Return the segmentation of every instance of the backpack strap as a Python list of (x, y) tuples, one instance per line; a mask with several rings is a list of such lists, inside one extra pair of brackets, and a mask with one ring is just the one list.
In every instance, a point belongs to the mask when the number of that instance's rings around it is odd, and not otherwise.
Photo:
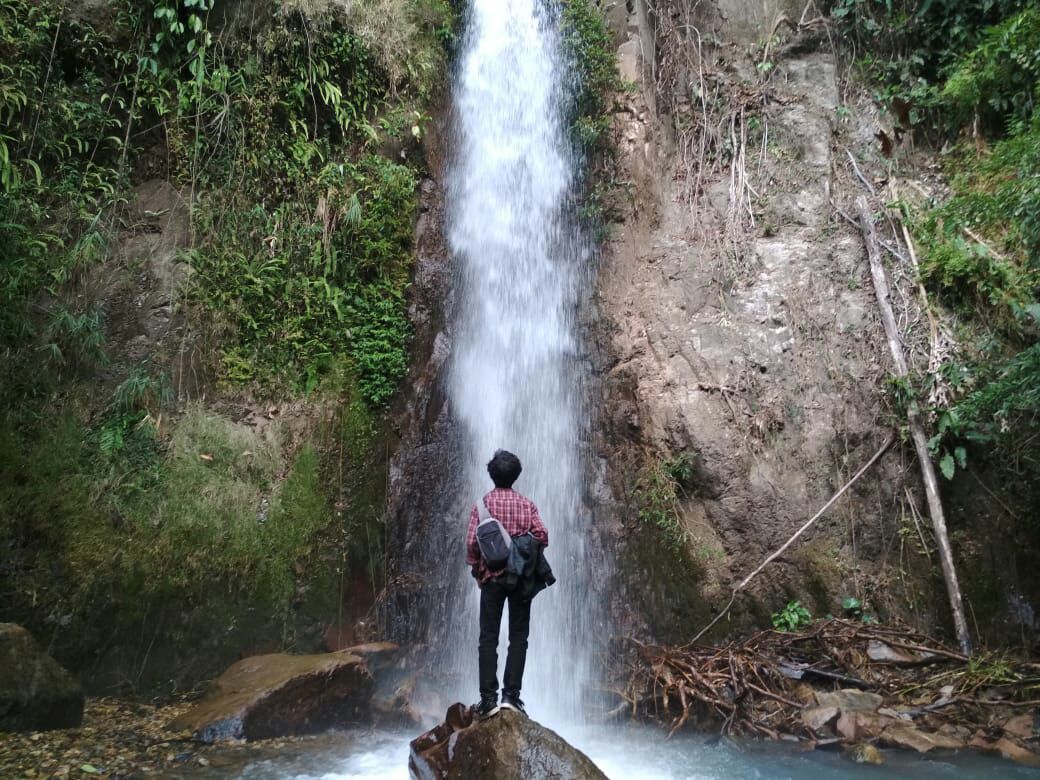
[[(478, 510), (478, 523), (493, 517), (490, 512), (486, 504), (486, 499), (482, 499), (475, 504)], [(520, 536), (525, 534), (529, 534), (533, 536), (533, 520), (527, 530), (517, 535)]]
[(492, 517), (484, 501), (480, 500), (476, 504), (478, 511), (478, 523), (488, 519)]

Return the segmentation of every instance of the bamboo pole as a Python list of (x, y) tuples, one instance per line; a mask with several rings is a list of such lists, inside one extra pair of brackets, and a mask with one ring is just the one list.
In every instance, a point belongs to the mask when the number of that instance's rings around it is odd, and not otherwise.
[[(929, 510), (937, 542), (940, 560), (954, 622), (957, 637), (962, 653), (971, 655), (971, 642), (949, 540), (934, 465), (931, 459), (923, 419), (916, 401), (911, 399), (907, 412), (909, 427), (923, 477)], [(887, 278), (882, 262), (872, 214), (866, 196), (860, 196), (856, 201), (859, 223), (866, 245), (873, 283), (896, 374), (901, 379), (909, 375), (891, 302)]]

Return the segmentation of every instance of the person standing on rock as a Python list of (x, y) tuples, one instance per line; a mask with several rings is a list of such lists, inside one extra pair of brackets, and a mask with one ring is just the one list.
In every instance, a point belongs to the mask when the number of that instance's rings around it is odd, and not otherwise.
[(508, 584), (507, 569), (491, 570), (482, 554), (477, 532), (483, 514), (497, 520), (512, 539), (529, 533), (542, 548), (548, 547), (548, 534), (535, 504), (511, 488), (523, 469), (516, 455), (504, 450), (498, 450), (486, 467), (495, 487), (483, 497), (484, 513), (475, 504), (470, 514), (466, 541), (467, 561), (480, 588), (480, 633), (478, 649), (480, 701), (476, 708), (477, 717), (488, 717), (498, 712), (498, 639), (504, 605), (508, 602), (509, 610), (508, 648), (502, 690), (502, 707), (526, 713), (520, 695), (527, 651), (530, 624), (531, 594)]

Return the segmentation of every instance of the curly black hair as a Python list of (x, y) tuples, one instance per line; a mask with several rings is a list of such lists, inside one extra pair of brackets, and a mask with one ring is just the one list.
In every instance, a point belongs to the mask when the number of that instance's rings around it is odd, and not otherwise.
[(500, 449), (495, 452), (493, 457), (487, 464), (488, 473), (497, 488), (510, 488), (519, 476), (522, 470), (521, 462), (517, 456), (510, 452)]

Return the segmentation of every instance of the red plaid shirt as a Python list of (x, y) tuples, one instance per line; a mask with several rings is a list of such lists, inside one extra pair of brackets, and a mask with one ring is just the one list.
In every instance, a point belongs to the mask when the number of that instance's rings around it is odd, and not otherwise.
[[(536, 505), (524, 496), (510, 489), (496, 487), (483, 498), (491, 516), (500, 521), (509, 536), (519, 536), (529, 531), (544, 547), (548, 547), (548, 533), (540, 517)], [(482, 558), (476, 536), (476, 532), (479, 521), (478, 507), (474, 505), (470, 514), (466, 540), (467, 562), (473, 569), (474, 575), (481, 584), (498, 575), (489, 570)]]

